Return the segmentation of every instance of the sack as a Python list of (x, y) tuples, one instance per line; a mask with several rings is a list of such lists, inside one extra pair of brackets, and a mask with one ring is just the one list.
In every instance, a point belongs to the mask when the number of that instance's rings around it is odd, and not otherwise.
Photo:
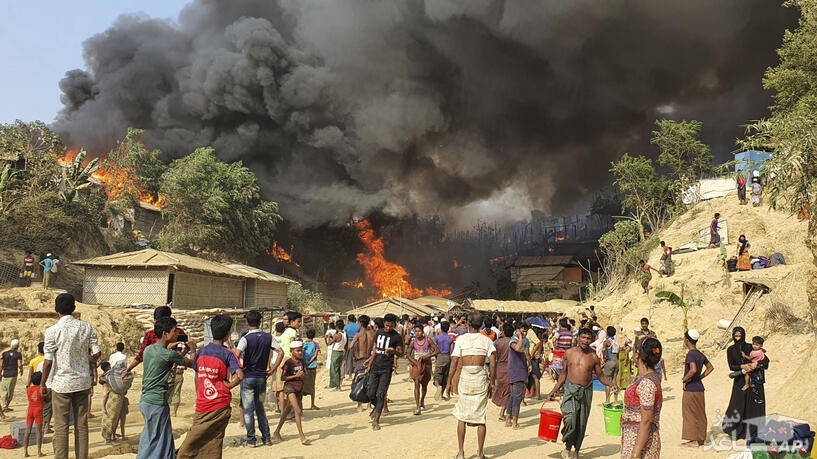
[(366, 370), (361, 370), (354, 376), (349, 396), (351, 400), (360, 403), (369, 403), (369, 400), (367, 391), (367, 387), (369, 379), (369, 374)]
[(111, 391), (119, 395), (125, 395), (131, 387), (133, 382), (133, 373), (128, 373), (123, 380), (121, 376), (126, 370), (126, 361), (121, 360), (107, 372), (103, 376)]

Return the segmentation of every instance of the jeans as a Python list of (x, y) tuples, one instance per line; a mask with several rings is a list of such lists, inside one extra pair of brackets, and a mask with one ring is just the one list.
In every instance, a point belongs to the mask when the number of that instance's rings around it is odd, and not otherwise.
[(375, 404), (375, 410), (378, 414), (382, 412), (386, 398), (392, 375), (392, 369), (390, 368), (386, 370), (376, 370), (371, 372), (369, 378), (367, 386), (367, 394), (370, 402)]
[(89, 448), (88, 425), (88, 413), (89, 409), (88, 398), (89, 390), (70, 393), (58, 393), (51, 390), (55, 434), (53, 439), (54, 455), (55, 459), (68, 459), (68, 441), (69, 419), (72, 415), (75, 422), (74, 429), (75, 451), (77, 459), (87, 459)]
[(526, 386), (525, 382), (514, 382), (510, 384), (510, 396), (507, 401), (506, 410), (510, 417), (519, 417), (521, 403), (524, 397), (525, 390)]
[(255, 415), (257, 417), (263, 443), (271, 443), (270, 429), (264, 406), (263, 399), (266, 389), (266, 377), (247, 377), (241, 383), (240, 395), (243, 408), (244, 421), (246, 426), (247, 438), (247, 443), (251, 445), (255, 445), (257, 441), (255, 433)]
[(139, 407), (145, 421), (138, 447), (137, 459), (175, 459), (176, 455), (171, 423), (169, 405), (155, 405), (140, 400)]

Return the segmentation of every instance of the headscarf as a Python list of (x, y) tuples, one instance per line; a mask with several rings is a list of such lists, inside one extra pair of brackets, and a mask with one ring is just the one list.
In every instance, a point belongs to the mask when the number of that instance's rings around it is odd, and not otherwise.
[[(729, 348), (728, 351), (731, 355), (735, 361), (741, 361), (743, 358), (741, 354), (745, 352), (747, 344), (746, 341), (746, 333), (744, 328), (739, 326), (733, 328), (732, 337), (734, 345)], [(739, 340), (734, 337), (739, 331), (741, 334), (741, 339)]]
[[(738, 256), (743, 255), (743, 254), (748, 247), (749, 246), (749, 242), (747, 238), (743, 235), (741, 235), (739, 239), (739, 251)], [(741, 327), (736, 327), (739, 328)], [(734, 335), (734, 330), (733, 333)]]

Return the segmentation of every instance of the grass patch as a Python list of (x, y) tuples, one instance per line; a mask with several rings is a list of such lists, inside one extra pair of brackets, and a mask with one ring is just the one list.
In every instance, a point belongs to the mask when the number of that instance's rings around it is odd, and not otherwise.
[(789, 305), (778, 300), (773, 300), (771, 306), (766, 312), (764, 316), (765, 327), (771, 332), (779, 333), (788, 335), (806, 333), (810, 328), (810, 323), (804, 318), (797, 316)]

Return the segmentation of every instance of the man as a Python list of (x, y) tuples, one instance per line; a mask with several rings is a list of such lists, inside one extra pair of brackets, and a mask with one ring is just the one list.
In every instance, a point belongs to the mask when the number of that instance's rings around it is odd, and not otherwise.
[[(459, 336), (455, 343), (452, 353), (451, 369), (447, 384), (449, 397), (451, 392), (459, 393), (459, 397), (452, 414), (458, 419), (457, 431), (459, 448), (457, 458), (464, 459), (464, 444), (466, 429), (466, 425), (477, 427), (478, 443), (477, 458), (484, 458), (483, 449), (487, 431), (486, 426), (487, 403), (493, 391), (496, 374), (496, 350), (492, 340), (479, 332), (483, 322), (482, 315), (478, 312), (472, 312), (468, 317), (469, 332)], [(487, 357), (489, 362), (488, 371), (484, 368)], [(459, 381), (456, 387), (451, 384), (455, 381)]]
[(528, 359), (528, 350), (525, 344), (527, 329), (527, 325), (523, 323), (518, 329), (513, 332), (509, 342), (508, 365), (508, 380), (510, 387), (510, 396), (507, 402), (506, 409), (508, 416), (506, 423), (506, 427), (511, 427), (514, 429), (519, 429), (518, 421), (521, 404), (524, 398), (528, 375), (531, 371), (531, 367)]
[(658, 274), (662, 275), (670, 276), (674, 274), (674, 267), (672, 259), (672, 248), (667, 245), (665, 241), (660, 241), (660, 245), (662, 248), (662, 255), (660, 259), (661, 267)]
[[(358, 320), (360, 327), (360, 331), (356, 333), (349, 346), (350, 351), (349, 354), (353, 354), (353, 374), (364, 368), (363, 366), (370, 355), (374, 340), (375, 332), (369, 328), (370, 317), (366, 315), (361, 315)], [(358, 411), (366, 409), (362, 403), (358, 402)]]
[(224, 347), (224, 340), (228, 337), (234, 321), (227, 315), (217, 315), (212, 318), (210, 323), (213, 341), (198, 352), (195, 360), (194, 369), (196, 373), (197, 388), (195, 414), (191, 427), (178, 452), (177, 458), (182, 459), (199, 457), (221, 459), (224, 437), (231, 413), (231, 389), (239, 385), (245, 376), (233, 352)]
[(50, 286), (51, 276), (51, 271), (53, 260), (51, 259), (52, 253), (47, 253), (45, 260), (40, 261), (39, 265), (43, 268), (43, 285), (44, 289), (48, 290)]
[[(156, 335), (155, 328), (146, 332), (142, 339), (139, 351), (131, 363), (127, 368), (126, 372), (122, 376), (123, 379), (129, 373), (137, 366), (143, 362), (143, 353), (147, 347), (158, 342), (160, 338)], [(163, 317), (171, 317), (172, 313), (170, 306), (160, 306), (154, 309), (154, 323)], [(177, 327), (175, 330), (175, 335), (186, 335), (186, 332), (182, 329)], [(185, 345), (184, 354), (188, 350)]]
[(434, 384), (436, 388), (434, 399), (440, 401), (446, 389), (451, 363), (451, 352), (455, 341), (449, 332), (450, 323), (446, 321), (441, 323), (440, 334), (433, 338), (438, 350), (436, 358), (434, 374)]
[(719, 220), (720, 214), (715, 212), (713, 219), (710, 224), (710, 237), (709, 248), (714, 248), (720, 246), (721, 239), (718, 231), (720, 227), (719, 226)]
[[(357, 356), (354, 345), (354, 339), (361, 330), (361, 328), (358, 324), (355, 315), (351, 314), (347, 318), (348, 321), (345, 325), (343, 329), (346, 334), (347, 340), (349, 344), (348, 350), (353, 352), (346, 352), (342, 378), (346, 378), (348, 376), (352, 376), (355, 372), (354, 360)], [(364, 353), (370, 351), (370, 347), (369, 349), (364, 349)]]
[(19, 340), (12, 339), (10, 345), (10, 349), (2, 353), (1, 357), (2, 361), (0, 372), (0, 395), (2, 397), (0, 410), (6, 412), (11, 411), (9, 405), (13, 397), (18, 375), (22, 375), (22, 356), (19, 350)]
[[(613, 325), (606, 327), (606, 338), (602, 346), (604, 358), (603, 370), (606, 377), (613, 381), (618, 381), (619, 362), (618, 357), (620, 350), (620, 346), (615, 338), (616, 334), (616, 329)], [(611, 392), (610, 387), (605, 387), (605, 403), (609, 403)], [(614, 403), (618, 404), (618, 393), (614, 391)]]
[(390, 313), (384, 316), (384, 328), (377, 331), (374, 337), (374, 348), (369, 358), (364, 362), (364, 367), (371, 369), (367, 387), (367, 394), (369, 399), (375, 406), (371, 413), (372, 429), (376, 431), (380, 429), (379, 421), (381, 416), (391, 380), (395, 357), (399, 358), (403, 353), (403, 337), (394, 329), (397, 321), (397, 315)]
[[(154, 334), (159, 340), (145, 348), (143, 354), (143, 364), (142, 391), (139, 407), (145, 421), (138, 448), (137, 459), (171, 459), (175, 457), (175, 448), (172, 430), (168, 400), (169, 385), (168, 380), (177, 365), (192, 366), (196, 356), (196, 343), (191, 338), (187, 343), (191, 349), (191, 357), (186, 357), (171, 349), (177, 343), (176, 320), (170, 317), (160, 317), (154, 324)], [(211, 387), (202, 387), (210, 394), (216, 394)]]
[(274, 374), (284, 360), (284, 353), (279, 343), (268, 333), (261, 330), (261, 313), (257, 311), (249, 311), (245, 317), (250, 330), (238, 342), (237, 349), (243, 353), (244, 375), (240, 390), (240, 395), (244, 412), (243, 416), (247, 434), (246, 443), (247, 447), (255, 447), (257, 442), (255, 431), (255, 417), (257, 417), (263, 445), (271, 444), (270, 429), (264, 406), (266, 387), (266, 378)]
[(563, 420), (562, 436), (566, 446), (561, 455), (562, 458), (577, 458), (584, 438), (591, 407), (593, 394), (592, 379), (593, 372), (598, 375), (599, 381), (617, 391), (618, 389), (614, 382), (604, 375), (598, 358), (594, 350), (589, 346), (594, 339), (594, 334), (592, 330), (584, 328), (578, 332), (578, 346), (566, 351), (564, 357), (564, 369), (548, 397), (549, 400), (553, 400), (557, 391), (564, 385), (564, 394), (561, 405)]
[(110, 355), (108, 360), (111, 365), (111, 367), (115, 367), (121, 360), (127, 363), (127, 358), (123, 352), (125, 347), (123, 342), (118, 342), (116, 345), (116, 352)]
[(573, 334), (570, 328), (569, 322), (567, 317), (561, 317), (558, 322), (559, 326), (558, 330), (554, 333), (553, 342), (554, 349), (566, 351), (572, 347), (573, 339)]
[(71, 294), (63, 293), (55, 298), (55, 310), (61, 316), (56, 324), (45, 331), (43, 373), (40, 393), (46, 398), (50, 387), (55, 431), (53, 442), (55, 459), (68, 459), (68, 441), (69, 419), (73, 413), (74, 425), (75, 453), (76, 459), (87, 459), (89, 446), (88, 427), (89, 395), (92, 387), (96, 382), (96, 375), (91, 372), (91, 364), (95, 365), (100, 353), (97, 336), (90, 324), (74, 318), (75, 300)]
[(48, 285), (55, 284), (59, 275), (61, 263), (59, 256), (55, 256), (52, 258), (51, 271), (52, 278)]
[(634, 360), (637, 359), (638, 354), (641, 348), (641, 345), (646, 338), (657, 338), (656, 333), (649, 328), (649, 319), (643, 316), (640, 321), (640, 330), (636, 330), (635, 336), (634, 349)]
[(705, 390), (702, 380), (708, 376), (715, 368), (704, 354), (697, 349), (697, 343), (701, 335), (696, 329), (689, 329), (684, 336), (684, 343), (688, 351), (685, 359), (684, 374), (682, 378), (683, 387), (682, 406), (682, 439), (687, 441), (686, 445), (696, 447), (703, 445), (706, 441), (708, 429), (705, 401)]
[(24, 256), (22, 270), (24, 286), (29, 287), (31, 284), (31, 280), (34, 275), (35, 271), (35, 259), (31, 251), (26, 251), (25, 258)]

